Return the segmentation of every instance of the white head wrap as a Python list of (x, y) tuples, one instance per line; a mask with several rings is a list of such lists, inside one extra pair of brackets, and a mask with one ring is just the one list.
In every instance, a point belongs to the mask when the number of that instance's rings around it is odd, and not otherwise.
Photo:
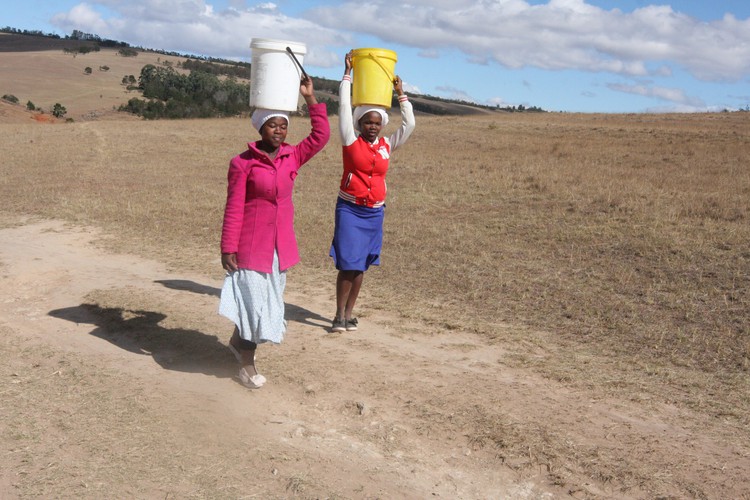
[(358, 106), (354, 109), (353, 116), (353, 126), (356, 132), (359, 133), (360, 129), (359, 123), (363, 116), (370, 112), (376, 112), (381, 115), (382, 125), (384, 128), (388, 123), (388, 115), (383, 107), (363, 106)]
[(289, 124), (289, 116), (287, 112), (278, 110), (261, 109), (257, 109), (253, 112), (251, 120), (253, 127), (260, 132), (261, 129), (267, 120), (273, 117), (283, 117)]

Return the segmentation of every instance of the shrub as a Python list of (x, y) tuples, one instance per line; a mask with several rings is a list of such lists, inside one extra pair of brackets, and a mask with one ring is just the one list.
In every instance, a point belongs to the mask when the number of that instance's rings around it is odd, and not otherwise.
[(63, 51), (65, 53), (71, 53), (75, 55), (78, 54), (87, 54), (91, 52), (96, 52), (100, 51), (100, 47), (96, 46), (81, 46), (76, 48), (64, 48)]
[(129, 75), (124, 75), (121, 81), (121, 84), (126, 86), (131, 85), (136, 85), (137, 81), (133, 74)]
[(84, 71), (86, 73), (84, 74), (90, 75), (92, 72), (92, 68), (90, 67), (86, 67)]
[(138, 51), (134, 49), (128, 48), (121, 48), (117, 53), (122, 56), (125, 57), (134, 57), (138, 55)]
[(27, 109), (31, 111), (32, 111), (36, 110), (36, 106), (29, 100), (26, 105)]
[(9, 94), (6, 94), (2, 96), (2, 99), (11, 103), (17, 104), (19, 101), (17, 97), (13, 95)]
[(64, 116), (67, 112), (66, 108), (59, 103), (55, 103), (52, 109), (52, 113), (56, 118), (60, 118)]

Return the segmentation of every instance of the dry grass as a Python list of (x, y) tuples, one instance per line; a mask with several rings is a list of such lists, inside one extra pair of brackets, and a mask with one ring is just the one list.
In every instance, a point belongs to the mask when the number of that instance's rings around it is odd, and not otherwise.
[[(562, 347), (590, 348), (614, 356), (725, 374), (746, 373), (750, 363), (748, 287), (750, 271), (749, 226), (750, 175), (746, 160), (750, 147), (747, 113), (674, 116), (501, 115), (494, 118), (421, 118), (413, 140), (393, 157), (382, 267), (368, 274), (362, 308), (381, 307), (430, 321), (441, 327), (470, 327), (499, 342), (496, 324), (513, 323), (553, 334)], [(58, 126), (15, 126), (4, 129), (3, 172), (0, 189), (2, 211), (66, 219), (109, 227), (118, 244), (178, 265), (212, 273), (217, 270), (216, 250), (224, 200), (226, 163), (253, 136), (246, 119), (178, 122), (107, 122)], [(297, 187), (297, 229), (304, 259), (296, 278), (331, 288), (331, 266), (327, 256), (339, 169), (339, 143), (335, 135), (328, 147), (304, 169)], [(301, 118), (292, 131), (297, 138), (308, 128)]]
[[(127, 119), (123, 114), (113, 112), (130, 98), (141, 97), (138, 92), (128, 90), (121, 83), (123, 78), (132, 75), (137, 79), (143, 67), (148, 64), (160, 65), (168, 64), (176, 68), (185, 58), (141, 51), (136, 57), (124, 57), (117, 55), (119, 49), (107, 48), (85, 54), (64, 53), (64, 48), (75, 49), (87, 43), (73, 40), (60, 40), (0, 33), (0, 73), (3, 77), (0, 86), (0, 95), (11, 94), (19, 99), (19, 108), (25, 110), (27, 101), (31, 101), (37, 108), (43, 110), (45, 114), (35, 116), (38, 121), (54, 120), (50, 114), (55, 103), (63, 105), (67, 111), (65, 117), (77, 121), (106, 118), (116, 114), (118, 120)], [(89, 75), (84, 71), (87, 67), (92, 70)], [(4, 112), (0, 106), (0, 118)]]
[[(695, 115), (503, 115), (454, 119), (418, 117), (418, 127), (411, 141), (392, 158), (382, 267), (367, 273), (360, 310), (384, 309), (427, 322), (434, 329), (469, 328), (516, 353), (504, 360), (602, 396), (615, 395), (647, 405), (651, 399), (699, 411), (707, 419), (720, 418), (737, 429), (737, 440), (748, 444), (750, 347), (750, 166), (750, 113)], [(0, 210), (4, 213), (57, 218), (104, 227), (111, 236), (106, 245), (161, 260), (175, 267), (220, 276), (218, 248), (228, 160), (254, 135), (247, 120), (221, 120), (144, 122), (112, 121), (55, 125), (0, 125), (5, 140), (0, 145)], [(334, 272), (328, 256), (340, 166), (340, 144), (334, 132), (330, 145), (303, 170), (297, 181), (297, 232), (304, 262), (292, 271), (290, 286), (332, 293)], [(596, 449), (566, 449), (566, 439), (541, 428), (517, 428), (487, 403), (478, 402), (456, 418), (456, 424), (483, 430), (467, 437), (472, 445), (518, 458), (526, 448), (530, 463), (546, 464), (554, 475), (564, 457), (594, 477), (631, 477), (635, 485), (651, 473), (597, 454)], [(308, 130), (304, 119), (293, 120), (291, 140), (298, 140)], [(302, 476), (289, 478), (289, 491), (301, 492), (306, 484)]]

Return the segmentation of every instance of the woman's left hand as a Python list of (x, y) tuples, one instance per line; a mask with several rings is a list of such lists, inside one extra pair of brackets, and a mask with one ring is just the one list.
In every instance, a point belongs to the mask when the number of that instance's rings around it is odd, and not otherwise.
[(396, 75), (393, 81), (394, 89), (399, 96), (403, 95), (404, 94), (403, 87), (403, 83), (401, 79), (398, 75)]
[(312, 105), (317, 104), (317, 100), (314, 93), (312, 78), (308, 76), (302, 78), (300, 85), (300, 94), (304, 97), (305, 101), (308, 106)]
[(308, 76), (301, 78), (300, 87), (300, 94), (304, 97), (309, 97), (313, 95), (314, 91), (312, 79)]

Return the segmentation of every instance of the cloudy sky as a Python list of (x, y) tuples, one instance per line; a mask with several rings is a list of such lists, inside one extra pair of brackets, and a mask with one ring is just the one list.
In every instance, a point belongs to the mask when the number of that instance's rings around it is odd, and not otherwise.
[(371, 47), (392, 49), (398, 53), (397, 71), (409, 91), (484, 104), (538, 106), (548, 111), (607, 112), (711, 111), (746, 109), (750, 104), (750, 1), (746, 0), (474, 0), (413, 0), (402, 5), (391, 0), (348, 1), (322, 0), (260, 2), (239, 0), (22, 0), (3, 12), (2, 26), (68, 35), (75, 29), (138, 46), (249, 62), (251, 38), (270, 38), (305, 43), (308, 50), (303, 62), (310, 75), (338, 79), (343, 72), (343, 56), (350, 48)]

